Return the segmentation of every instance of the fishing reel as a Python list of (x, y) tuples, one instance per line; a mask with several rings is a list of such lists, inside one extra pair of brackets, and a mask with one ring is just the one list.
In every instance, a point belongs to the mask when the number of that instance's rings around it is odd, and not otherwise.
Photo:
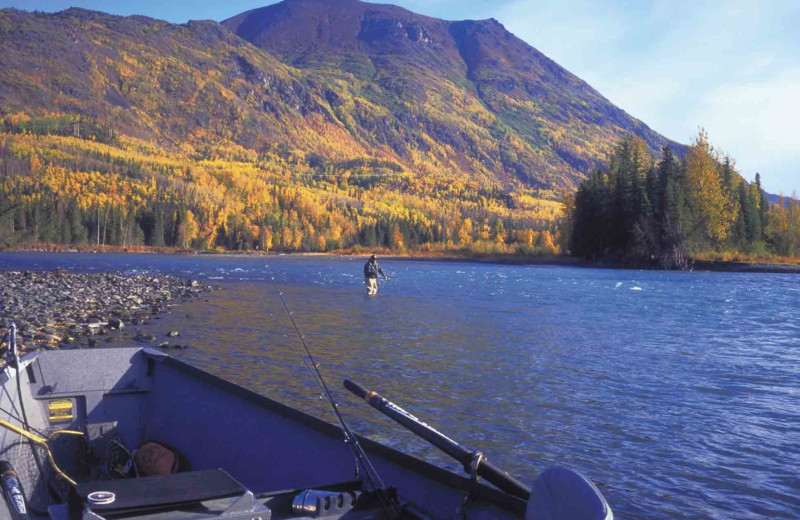
[(341, 515), (353, 508), (361, 493), (360, 491), (346, 492), (339, 492), (309, 489), (301, 492), (294, 499), (292, 505), (292, 511), (295, 516), (310, 516), (314, 517), (327, 516), (335, 514)]
[(292, 504), (292, 515), (300, 517), (314, 517), (341, 516), (353, 510), (381, 509), (387, 520), (396, 520), (410, 516), (399, 512), (406, 509), (398, 502), (397, 491), (393, 486), (388, 488), (375, 490), (355, 489), (337, 491), (313, 489), (303, 490), (294, 497)]

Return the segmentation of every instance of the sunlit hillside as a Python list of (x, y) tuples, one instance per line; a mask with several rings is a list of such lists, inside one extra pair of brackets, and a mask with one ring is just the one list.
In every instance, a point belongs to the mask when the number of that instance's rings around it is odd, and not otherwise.
[(509, 252), (559, 249), (554, 225), (562, 212), (561, 195), (574, 189), (591, 167), (603, 164), (617, 139), (633, 131), (654, 150), (671, 143), (611, 104), (589, 86), (506, 31), (496, 21), (450, 22), (419, 16), (399, 8), (347, 0), (335, 5), (329, 0), (292, 0), (224, 22), (202, 21), (179, 25), (137, 16), (121, 17), (77, 9), (51, 14), (0, 10), (0, 67), (0, 172), (3, 184), (0, 231), (6, 244), (24, 241), (84, 242), (214, 248), (325, 251), (356, 246), (433, 250), (460, 248), (481, 251)]

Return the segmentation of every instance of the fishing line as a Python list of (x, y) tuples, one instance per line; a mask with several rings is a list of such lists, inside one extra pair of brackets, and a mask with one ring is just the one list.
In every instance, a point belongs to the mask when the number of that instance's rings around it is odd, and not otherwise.
[(412, 281), (412, 283), (416, 289), (423, 297), (428, 298), (428, 295), (424, 293), (417, 283), (414, 274), (413, 276), (413, 271), (409, 270), (408, 271), (409, 275)]
[[(545, 381), (552, 383), (558, 380), (554, 377), (554, 367), (560, 363), (564, 358), (572, 354), (581, 343), (576, 340), (560, 348), (547, 348), (550, 346), (545, 342), (540, 343), (540, 348), (535, 359), (537, 371), (540, 375), (531, 386), (526, 388), (526, 392), (533, 392)], [(423, 290), (418, 284), (413, 269), (408, 269), (408, 274), (417, 292), (424, 298), (429, 301), (434, 296), (429, 296), (427, 291)], [(479, 286), (484, 285), (488, 280), (482, 280), (477, 277), (470, 283)], [(557, 346), (561, 347), (562, 343), (556, 342)], [(519, 275), (526, 278), (524, 274)], [(525, 344), (523, 341), (519, 344)]]
[[(300, 330), (292, 313), (289, 309), (282, 292), (278, 286), (274, 275), (270, 267), (265, 265), (270, 277), (271, 282), (275, 288), (284, 309), (291, 322), (296, 334), (296, 337), (305, 350), (306, 354), (304, 355), (297, 346), (297, 342), (293, 342), (293, 346), (306, 367), (328, 401), (333, 411), (342, 427), (346, 443), (351, 443), (351, 436), (353, 441), (354, 451), (361, 449), (340, 413), (338, 407), (329, 390), (319, 369), (319, 366), (311, 353), (304, 336)], [(360, 453), (356, 453), (356, 462), (360, 463)], [(383, 483), (378, 476), (377, 480), (383, 487)], [(367, 477), (371, 480), (368, 468), (364, 468), (368, 470)], [(356, 470), (358, 474), (358, 466)]]
[[(327, 385), (317, 363), (312, 354), (299, 327), (290, 310), (281, 290), (278, 286), (274, 274), (269, 265), (265, 265), (266, 270), (282, 304), (284, 310), (289, 318), (296, 333), (296, 337), (305, 350), (304, 356), (297, 345), (297, 341), (293, 342), (294, 349), (301, 358), (317, 384), (323, 392), (340, 424), (346, 444), (350, 446), (356, 460), (356, 478), (358, 478), (358, 465), (362, 466), (365, 472), (366, 477), (376, 494), (387, 519), (400, 516), (392, 501), (387, 501), (384, 495), (385, 485), (355, 436), (339, 411), (338, 406)], [(391, 508), (395, 515), (388, 514)]]

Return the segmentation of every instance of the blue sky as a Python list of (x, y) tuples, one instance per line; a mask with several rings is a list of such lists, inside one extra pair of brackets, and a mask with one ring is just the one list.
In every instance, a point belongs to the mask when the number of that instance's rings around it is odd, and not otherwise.
[[(717, 148), (733, 156), (743, 176), (751, 181), (758, 170), (768, 192), (789, 194), (800, 189), (800, 6), (800, 0), (618, 0), (613, 2), (605, 0), (395, 0), (390, 2), (425, 15), (448, 19), (478, 19), (494, 17), (506, 28), (592, 85), (607, 98), (660, 133), (679, 142), (689, 143), (703, 125)], [(33, 0), (10, 2), (0, 0), (0, 7), (15, 7), (27, 10), (58, 11), (74, 5), (123, 15), (141, 14), (180, 23), (193, 19), (223, 19), (273, 2), (269, 0), (191, 1), (130, 0), (123, 2), (92, 0)]]

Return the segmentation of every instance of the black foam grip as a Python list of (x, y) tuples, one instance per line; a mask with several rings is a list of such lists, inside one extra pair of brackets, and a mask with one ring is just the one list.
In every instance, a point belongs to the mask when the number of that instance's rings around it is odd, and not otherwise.
[(343, 386), (349, 391), (358, 397), (364, 399), (368, 392), (364, 387), (353, 381), (346, 378), (343, 382)]

